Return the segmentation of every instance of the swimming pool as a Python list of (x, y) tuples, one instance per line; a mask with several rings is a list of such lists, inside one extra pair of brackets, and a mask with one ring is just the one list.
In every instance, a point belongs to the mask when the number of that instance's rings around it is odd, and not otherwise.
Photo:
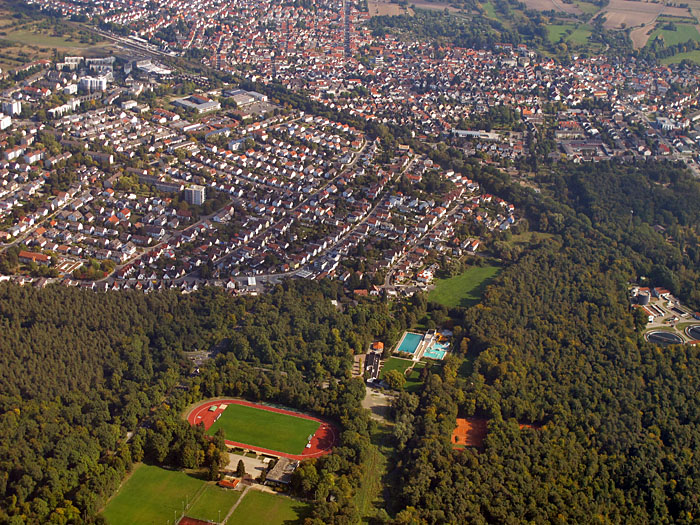
[(442, 360), (445, 356), (449, 347), (449, 345), (435, 342), (423, 353), (424, 357), (438, 360)]
[(439, 350), (429, 349), (424, 352), (424, 357), (433, 359), (440, 360), (444, 359), (446, 352), (445, 350)]
[(423, 336), (419, 334), (414, 333), (406, 332), (397, 350), (396, 351), (410, 354), (414, 354), (422, 340)]

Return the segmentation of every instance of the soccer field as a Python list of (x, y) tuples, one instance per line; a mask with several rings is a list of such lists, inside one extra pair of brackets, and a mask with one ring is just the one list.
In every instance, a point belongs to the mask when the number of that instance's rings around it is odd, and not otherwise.
[(228, 512), (240, 497), (241, 492), (234, 490), (219, 487), (215, 485), (208, 485), (197, 499), (195, 503), (188, 508), (186, 516), (206, 521), (218, 521), (224, 518)]
[(250, 490), (246, 494), (228, 521), (226, 525), (282, 525), (301, 524), (309, 514), (310, 509), (308, 505), (284, 496), (266, 493), (255, 490)]
[(315, 434), (320, 426), (319, 422), (256, 408), (235, 404), (229, 404), (220, 417), (208, 430), (208, 434), (213, 435), (218, 429), (223, 428), (227, 440), (259, 447), (274, 451), (291, 454), (302, 454), (310, 436)]
[(134, 471), (117, 493), (108, 503), (102, 514), (110, 525), (118, 525), (164, 523), (168, 520), (172, 523), (173, 519), (181, 515), (184, 502), (192, 503), (199, 491), (204, 488), (205, 482), (180, 471), (174, 471), (163, 469), (159, 467), (142, 464), (134, 467)]

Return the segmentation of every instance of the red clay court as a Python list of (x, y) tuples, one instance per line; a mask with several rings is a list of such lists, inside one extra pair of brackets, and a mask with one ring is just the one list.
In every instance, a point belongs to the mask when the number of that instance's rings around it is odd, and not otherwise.
[[(338, 443), (338, 432), (333, 425), (320, 419), (301, 413), (237, 399), (220, 399), (205, 402), (192, 409), (187, 415), (187, 420), (192, 426), (203, 424), (206, 431), (223, 415), (226, 405), (238, 405), (318, 423), (319, 425), (308, 444), (300, 454), (294, 454), (287, 452), (266, 448), (249, 443), (244, 443), (227, 439), (225, 444), (232, 446), (251, 450), (260, 453), (297, 460), (302, 460), (319, 457), (330, 453), (333, 447)], [(210, 407), (216, 407), (213, 411)]]

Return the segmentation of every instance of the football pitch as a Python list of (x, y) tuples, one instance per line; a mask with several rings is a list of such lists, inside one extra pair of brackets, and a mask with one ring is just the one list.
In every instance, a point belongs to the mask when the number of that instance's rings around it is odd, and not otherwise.
[(307, 504), (282, 496), (261, 492), (254, 490), (249, 490), (226, 524), (245, 525), (259, 525), (264, 524), (268, 525), (297, 524), (303, 523), (304, 518), (309, 517), (310, 509)]
[(320, 426), (319, 422), (276, 412), (235, 404), (229, 404), (218, 419), (208, 430), (208, 434), (213, 435), (220, 428), (224, 430), (226, 440), (233, 441), (274, 451), (290, 454), (303, 454), (309, 436), (315, 434)]
[(216, 523), (225, 518), (239, 499), (243, 499), (226, 523), (230, 524), (277, 525), (301, 523), (309, 514), (309, 506), (288, 497), (251, 490), (245, 491), (223, 489), (210, 482), (203, 481), (185, 472), (169, 470), (155, 466), (139, 464), (108, 504), (101, 514), (109, 525), (159, 525), (173, 522), (183, 516)]
[(172, 523), (175, 518), (181, 515), (185, 504), (194, 502), (200, 491), (204, 490), (206, 483), (181, 471), (172, 471), (149, 465), (142, 464), (134, 467), (133, 472), (114, 497), (110, 500), (102, 514), (110, 525), (147, 524), (163, 524), (168, 520)]

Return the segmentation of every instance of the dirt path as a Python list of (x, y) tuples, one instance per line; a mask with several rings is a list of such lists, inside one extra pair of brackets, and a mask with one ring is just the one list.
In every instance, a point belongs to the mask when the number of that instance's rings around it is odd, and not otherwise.
[(249, 484), (243, 491), (241, 495), (236, 502), (231, 508), (221, 523), (226, 523), (227, 521), (241, 502), (247, 493), (251, 488)]

